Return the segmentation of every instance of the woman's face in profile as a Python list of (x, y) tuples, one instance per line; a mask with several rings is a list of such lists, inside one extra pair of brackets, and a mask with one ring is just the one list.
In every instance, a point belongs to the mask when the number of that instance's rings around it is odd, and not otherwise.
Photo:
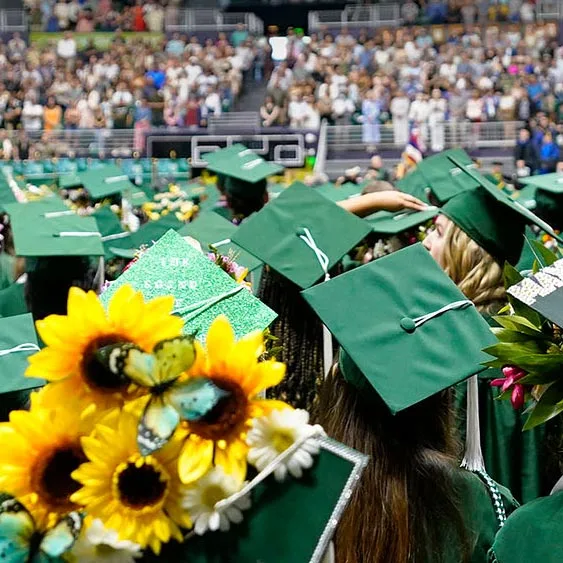
[(444, 257), (445, 237), (446, 231), (451, 222), (446, 216), (439, 214), (435, 221), (435, 229), (424, 239), (423, 243), (424, 247), (428, 250), (437, 263), (442, 267), (444, 267)]

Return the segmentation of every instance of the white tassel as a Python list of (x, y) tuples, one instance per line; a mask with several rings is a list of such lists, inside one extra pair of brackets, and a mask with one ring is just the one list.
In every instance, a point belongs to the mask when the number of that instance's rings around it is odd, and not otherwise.
[(324, 375), (326, 379), (332, 367), (334, 356), (332, 342), (332, 336), (330, 332), (324, 324), (323, 327), (323, 355)]
[(562, 476), (555, 485), (550, 494), (552, 495), (558, 492), (563, 491), (563, 476)]
[(466, 424), (466, 442), (465, 455), (460, 466), (471, 471), (485, 471), (485, 465), (481, 447), (479, 413), (478, 384), (478, 376), (475, 375), (468, 379), (467, 384), (467, 401)]
[(98, 264), (98, 268), (93, 281), (94, 289), (98, 295), (100, 294), (105, 282), (105, 261), (103, 256), (100, 256)]

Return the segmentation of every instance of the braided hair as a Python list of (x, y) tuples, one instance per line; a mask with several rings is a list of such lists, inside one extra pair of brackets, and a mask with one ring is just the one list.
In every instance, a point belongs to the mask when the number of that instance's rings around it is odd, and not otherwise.
[(279, 399), (287, 402), (296, 408), (311, 410), (315, 402), (323, 377), (323, 335), (321, 322), (304, 300), (297, 286), (272, 269), (266, 267), (263, 271), (257, 296), (279, 315), (270, 328), (271, 334), (278, 339), (277, 344), (282, 348), (278, 360), (287, 364), (287, 375), (281, 383), (267, 392), (268, 398)]

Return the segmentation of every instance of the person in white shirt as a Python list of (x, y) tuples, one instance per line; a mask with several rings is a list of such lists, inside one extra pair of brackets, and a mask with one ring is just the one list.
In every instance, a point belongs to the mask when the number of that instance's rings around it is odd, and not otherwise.
[(305, 114), (303, 122), (303, 128), (316, 130), (320, 128), (321, 121), (319, 109), (316, 106), (315, 101), (313, 96), (307, 96), (305, 99)]
[(76, 57), (77, 51), (77, 47), (76, 42), (72, 36), (72, 33), (66, 32), (63, 37), (58, 41), (57, 46), (57, 55), (61, 58), (67, 60), (67, 61)]
[(197, 57), (190, 57), (188, 63), (185, 68), (186, 75), (190, 86), (194, 84), (199, 76), (200, 76), (202, 72), (202, 68), (198, 63)]
[(407, 144), (409, 135), (409, 115), (410, 101), (404, 92), (398, 91), (391, 101), (390, 110), (392, 116), (392, 120), (394, 139), (394, 144), (397, 146), (403, 147)]
[(436, 88), (432, 90), (432, 96), (429, 102), (429, 115), (428, 119), (430, 134), (431, 150), (435, 152), (440, 152), (444, 150), (445, 142), (445, 121), (447, 109), (447, 103), (439, 89)]
[(221, 101), (220, 97), (215, 88), (216, 87), (211, 87), (205, 99), (204, 105), (206, 106), (210, 113), (216, 116), (221, 115), (222, 110)]
[(43, 121), (43, 113), (44, 109), (42, 105), (38, 104), (35, 94), (29, 94), (27, 99), (24, 103), (21, 115), (21, 121), (23, 129), (27, 131), (38, 131), (42, 129)]
[(70, 5), (64, 0), (59, 0), (55, 5), (53, 9), (53, 13), (58, 21), (59, 29), (66, 30), (69, 26), (69, 17)]
[(6, 130), (0, 128), (0, 158), (7, 161), (11, 160), (14, 155), (14, 147), (12, 142), (8, 136)]
[(409, 119), (415, 123), (420, 128), (421, 136), (425, 142), (428, 138), (428, 129), (429, 105), (428, 96), (422, 93), (418, 93), (415, 99), (410, 106), (409, 115)]
[(290, 122), (290, 127), (296, 129), (303, 128), (307, 115), (308, 110), (307, 105), (300, 94), (294, 94), (291, 98), (288, 108), (288, 115)]

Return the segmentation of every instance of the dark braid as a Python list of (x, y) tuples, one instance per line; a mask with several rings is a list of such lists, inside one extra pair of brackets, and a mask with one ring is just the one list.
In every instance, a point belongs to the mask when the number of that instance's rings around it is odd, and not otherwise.
[(297, 286), (273, 270), (265, 267), (261, 278), (258, 297), (279, 315), (270, 328), (271, 334), (280, 340), (275, 344), (282, 348), (278, 359), (287, 364), (287, 375), (281, 383), (267, 392), (268, 398), (279, 399), (287, 402), (296, 408), (311, 410), (316, 399), (318, 390), (323, 380), (323, 348), (322, 325), (318, 318), (302, 297)]

